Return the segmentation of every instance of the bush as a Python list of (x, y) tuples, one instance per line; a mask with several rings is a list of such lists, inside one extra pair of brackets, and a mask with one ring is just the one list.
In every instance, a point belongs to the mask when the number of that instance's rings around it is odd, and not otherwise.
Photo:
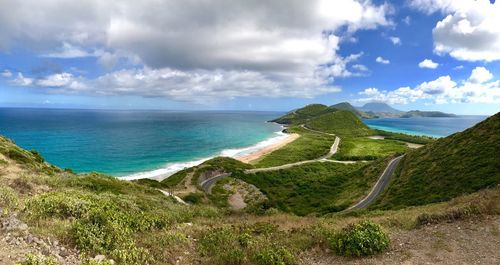
[(254, 259), (255, 263), (261, 265), (287, 265), (295, 263), (295, 258), (291, 251), (284, 247), (280, 246), (273, 245), (264, 249), (258, 250), (253, 259)]
[[(19, 204), (19, 199), (17, 195), (11, 188), (5, 187), (0, 187), (0, 208), (5, 208), (5, 210), (10, 209), (12, 209), (16, 208)], [(2, 214), (2, 212), (0, 212), (0, 217)]]
[(42, 255), (40, 256), (35, 255), (31, 254), (28, 254), (23, 262), (19, 263), (16, 264), (19, 265), (59, 265), (59, 262), (53, 257), (47, 257)]
[(201, 203), (203, 201), (204, 195), (203, 193), (190, 193), (184, 197), (183, 200), (188, 203), (195, 204)]
[(331, 248), (336, 254), (344, 256), (361, 256), (372, 255), (383, 251), (388, 248), (390, 240), (387, 234), (382, 230), (380, 226), (369, 221), (364, 221), (359, 223), (350, 225), (344, 228), (339, 232), (336, 233), (328, 239)]

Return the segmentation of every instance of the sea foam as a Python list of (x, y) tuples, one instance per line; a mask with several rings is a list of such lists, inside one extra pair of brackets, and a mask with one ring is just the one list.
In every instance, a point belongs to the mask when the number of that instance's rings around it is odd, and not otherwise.
[[(120, 177), (120, 179), (127, 180), (148, 179), (152, 179), (156, 180), (161, 181), (169, 177), (177, 172), (190, 167), (196, 166), (216, 156), (204, 158), (186, 162), (181, 162), (167, 163), (164, 167), (154, 170), (141, 172), (125, 176)], [(281, 131), (277, 131), (279, 132), (275, 132), (275, 136), (257, 143), (251, 146), (241, 148), (227, 149), (222, 150), (218, 155), (226, 157), (237, 158), (252, 154), (282, 141), (289, 136)]]

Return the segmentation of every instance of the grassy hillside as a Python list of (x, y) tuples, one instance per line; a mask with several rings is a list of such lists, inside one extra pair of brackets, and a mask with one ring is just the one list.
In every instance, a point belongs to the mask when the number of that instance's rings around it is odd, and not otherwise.
[(333, 159), (342, 160), (373, 160), (396, 154), (400, 154), (406, 152), (408, 149), (407, 145), (399, 141), (389, 140), (378, 140), (372, 139), (365, 137), (344, 137), (340, 143), (339, 151), (333, 156)]
[(349, 111), (341, 110), (337, 111), (320, 115), (310, 120), (306, 123), (307, 127), (316, 130), (331, 133), (337, 134), (341, 136), (360, 136), (369, 135), (373, 134), (372, 130), (367, 127), (356, 115)]
[[(324, 217), (301, 217), (270, 208), (261, 215), (235, 213), (209, 205), (210, 201), (186, 206), (161, 193), (148, 182), (129, 182), (99, 174), (77, 175), (50, 165), (33, 152), (23, 150), (4, 138), (0, 138), (0, 224), (0, 260), (6, 264), (118, 264), (247, 264), (270, 265), (312, 264), (308, 260), (311, 256), (319, 264), (371, 264), (374, 260), (383, 265), (390, 261), (417, 263), (432, 263), (436, 260), (425, 255), (418, 255), (416, 260), (406, 253), (427, 251), (418, 237), (424, 229), (413, 230), (431, 222), (434, 233), (445, 222), (459, 222), (480, 216), (485, 220), (498, 220), (500, 190), (496, 188), (456, 199), (450, 202), (390, 211), (366, 211), (337, 214)], [(270, 198), (272, 206), (300, 214), (334, 212), (363, 197), (386, 162), (363, 166), (357, 165), (317, 164), (276, 172), (276, 176), (264, 174), (250, 176), (255, 182), (259, 181)], [(366, 220), (382, 225), (393, 241), (389, 253), (383, 252), (374, 257), (343, 258), (328, 249), (332, 236), (351, 224)], [(485, 242), (481, 249), (486, 256), (493, 256), (496, 239), (486, 238), (475, 231), (486, 231), (492, 236), (496, 230), (487, 230), (495, 224), (490, 221), (475, 227), (481, 229), (467, 230), (460, 222), (461, 230), (438, 232), (453, 236), (463, 230), (469, 238)], [(187, 172), (225, 169), (241, 173), (243, 165), (231, 159), (217, 158)], [(476, 258), (476, 249), (459, 249), (454, 250)], [(414, 245), (406, 243), (409, 234), (421, 244)], [(105, 261), (98, 262), (94, 257), (101, 259), (101, 254)], [(463, 241), (463, 233), (455, 236)], [(456, 257), (451, 263), (460, 263)], [(454, 243), (451, 247), (464, 245)], [(441, 255), (449, 253), (447, 249)]]
[(413, 205), (420, 205), (447, 200), (465, 194), (471, 193), (487, 187), (493, 187), (500, 184), (500, 113), (497, 114), (469, 129), (435, 141), (419, 149), (409, 152), (401, 163), (392, 182), (374, 207), (379, 208), (396, 208)]
[(299, 215), (306, 215), (314, 213), (321, 214), (340, 211), (348, 207), (369, 191), (372, 185), (378, 178), (387, 164), (386, 160), (380, 160), (368, 165), (360, 163), (356, 164), (343, 164), (323, 162), (318, 162), (290, 168), (288, 169), (270, 172), (262, 172), (253, 174), (239, 175), (234, 176), (256, 186), (268, 197), (270, 206), (281, 210)]
[(313, 132), (299, 127), (291, 127), (288, 131), (295, 133), (299, 133), (300, 137), (289, 144), (265, 156), (254, 163), (255, 167), (267, 167), (274, 166), (306, 160), (316, 159), (328, 153), (335, 139), (334, 136)]
[(276, 122), (282, 124), (301, 124), (305, 123), (309, 119), (325, 113), (331, 112), (337, 110), (328, 107), (328, 106), (320, 104), (311, 104), (304, 107), (290, 112), (283, 116), (271, 121)]

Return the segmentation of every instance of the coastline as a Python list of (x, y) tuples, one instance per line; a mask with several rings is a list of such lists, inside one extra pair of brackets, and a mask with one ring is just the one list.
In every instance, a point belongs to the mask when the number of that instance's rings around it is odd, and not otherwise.
[(297, 139), (300, 135), (293, 133), (294, 134), (285, 133), (281, 131), (276, 131), (273, 136), (265, 140), (259, 142), (251, 146), (240, 148), (222, 150), (218, 155), (190, 161), (169, 163), (164, 165), (164, 167), (157, 169), (135, 173), (130, 175), (122, 176), (118, 177), (119, 179), (124, 180), (153, 179), (154, 180), (161, 181), (186, 168), (196, 166), (208, 160), (218, 156), (233, 158), (245, 163), (248, 163), (255, 160), (276, 150)]

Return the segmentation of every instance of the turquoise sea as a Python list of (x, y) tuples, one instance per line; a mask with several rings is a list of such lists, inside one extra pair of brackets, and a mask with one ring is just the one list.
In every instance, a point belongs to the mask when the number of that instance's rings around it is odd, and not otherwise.
[(462, 115), (464, 116), (450, 117), (426, 117), (404, 118), (391, 118), (369, 119), (362, 120), (371, 128), (416, 135), (423, 135), (435, 137), (444, 137), (454, 133), (462, 131), (473, 126), (489, 116), (484, 116)]
[[(217, 155), (234, 156), (243, 155), (280, 139), (281, 125), (265, 122), (284, 114), (280, 112), (181, 111), (130, 111), (96, 110), (39, 109), (0, 108), (0, 133), (14, 140), (17, 144), (26, 149), (36, 149), (51, 163), (63, 168), (70, 168), (77, 172), (102, 172), (116, 176), (139, 177), (150, 177), (167, 176), (185, 167), (196, 165), (204, 160)], [(405, 133), (442, 137), (467, 128), (486, 118), (486, 116), (460, 116), (455, 118), (374, 119), (365, 121), (370, 127)]]
[(63, 168), (70, 168), (77, 172), (102, 172), (117, 176), (124, 176), (140, 172), (146, 172), (159, 169), (164, 175), (191, 165), (189, 161), (199, 161), (225, 152), (233, 154), (240, 148), (251, 146), (277, 135), (281, 128), (278, 124), (265, 122), (283, 114), (275, 112), (244, 112), (138, 111), (84, 110), (52, 109), (32, 109), (0, 108), (0, 133), (14, 140), (17, 144), (26, 149), (36, 149), (51, 163)]

